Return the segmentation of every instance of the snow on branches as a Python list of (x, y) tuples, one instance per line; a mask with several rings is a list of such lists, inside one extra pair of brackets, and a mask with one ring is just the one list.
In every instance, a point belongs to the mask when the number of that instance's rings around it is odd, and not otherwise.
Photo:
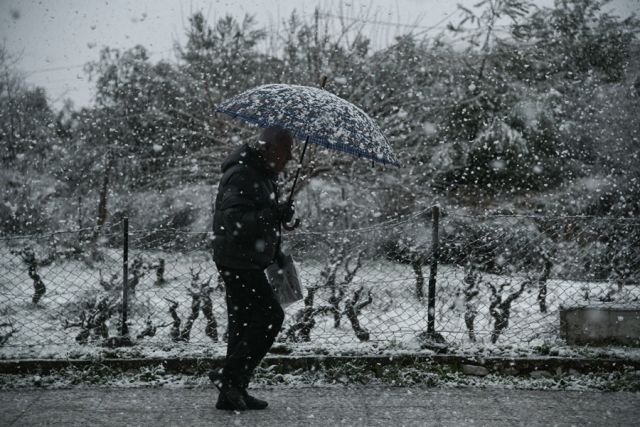
[(55, 253), (51, 253), (44, 258), (40, 259), (36, 258), (35, 251), (30, 247), (26, 247), (16, 251), (11, 251), (12, 254), (20, 256), (23, 262), (28, 267), (28, 276), (33, 280), (34, 293), (32, 297), (32, 303), (36, 306), (46, 292), (46, 287), (44, 282), (38, 272), (38, 268), (41, 267), (50, 265), (55, 259)]
[(175, 342), (182, 341), (189, 341), (193, 325), (199, 316), (201, 311), (207, 320), (205, 328), (205, 334), (214, 342), (218, 342), (217, 322), (213, 310), (213, 304), (211, 298), (211, 294), (214, 290), (211, 286), (212, 275), (206, 281), (202, 282), (200, 278), (201, 270), (197, 272), (190, 268), (191, 280), (190, 287), (186, 289), (191, 297), (191, 312), (185, 323), (181, 330), (182, 320), (177, 312), (179, 304), (178, 302), (165, 298), (171, 305), (169, 307), (169, 313), (172, 319), (170, 334), (171, 339)]
[[(358, 339), (366, 342), (369, 338), (369, 332), (362, 327), (358, 319), (362, 309), (372, 302), (371, 292), (367, 291), (367, 297), (364, 301), (360, 300), (364, 288), (360, 287), (349, 299), (344, 300), (350, 285), (362, 265), (363, 251), (348, 254), (346, 242), (342, 242), (339, 248), (334, 248), (329, 251), (329, 255), (320, 274), (320, 281), (314, 285), (307, 287), (307, 295), (304, 300), (304, 307), (293, 316), (295, 321), (284, 334), (283, 340), (287, 340), (295, 342), (310, 342), (310, 332), (316, 324), (315, 317), (321, 315), (329, 315), (333, 317), (334, 328), (339, 328), (343, 315), (348, 318)], [(328, 304), (314, 308), (315, 296), (320, 289), (330, 292), (327, 300)]]

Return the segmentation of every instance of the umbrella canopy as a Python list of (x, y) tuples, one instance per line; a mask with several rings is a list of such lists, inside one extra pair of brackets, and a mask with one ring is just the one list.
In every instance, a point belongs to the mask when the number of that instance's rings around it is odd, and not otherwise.
[(347, 101), (323, 89), (305, 86), (278, 84), (269, 84), (250, 89), (220, 104), (216, 110), (263, 127), (280, 126), (289, 130), (296, 139), (308, 141), (335, 150), (344, 152), (385, 164), (399, 164), (386, 138), (372, 119), (359, 108)]

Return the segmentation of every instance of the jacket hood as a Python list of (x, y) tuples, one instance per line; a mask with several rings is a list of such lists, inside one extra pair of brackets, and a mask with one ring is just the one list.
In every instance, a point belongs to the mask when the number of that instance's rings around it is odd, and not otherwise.
[(262, 155), (257, 151), (244, 144), (233, 151), (223, 162), (221, 166), (221, 169), (223, 173), (227, 171), (230, 168), (236, 165), (242, 164), (246, 165), (263, 173), (270, 177), (274, 177), (276, 176), (267, 166), (266, 161)]

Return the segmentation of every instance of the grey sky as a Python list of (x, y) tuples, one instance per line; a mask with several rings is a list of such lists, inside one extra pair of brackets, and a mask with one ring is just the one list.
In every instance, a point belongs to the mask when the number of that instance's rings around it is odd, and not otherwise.
[[(45, 87), (51, 99), (58, 104), (62, 98), (71, 98), (78, 106), (91, 103), (92, 91), (82, 67), (84, 63), (97, 59), (101, 47), (108, 46), (126, 49), (140, 43), (151, 51), (153, 60), (174, 58), (172, 47), (175, 40), (184, 41), (185, 22), (194, 11), (202, 10), (211, 21), (226, 14), (242, 17), (246, 12), (255, 15), (260, 25), (278, 27), (294, 8), (301, 14), (311, 14), (315, 7), (351, 17), (366, 17), (371, 20), (400, 24), (401, 26), (375, 25), (376, 31), (370, 33), (375, 48), (384, 46), (400, 33), (408, 31), (410, 24), (425, 27), (437, 26), (435, 33), (448, 21), (448, 16), (457, 11), (456, 2), (470, 7), (479, 0), (444, 1), (440, 0), (241, 0), (234, 1), (212, 0), (0, 0), (0, 36), (10, 52), (20, 54), (21, 59), (18, 65), (26, 74), (29, 83)], [(618, 15), (625, 16), (640, 9), (640, 0), (613, 0), (613, 8)], [(538, 0), (537, 4), (544, 6), (552, 4), (554, 0)]]

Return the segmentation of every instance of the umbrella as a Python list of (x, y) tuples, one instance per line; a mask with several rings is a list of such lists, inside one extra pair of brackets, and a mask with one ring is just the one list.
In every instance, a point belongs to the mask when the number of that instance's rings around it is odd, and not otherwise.
[(289, 198), (292, 199), (307, 146), (309, 142), (331, 149), (344, 152), (384, 164), (400, 165), (392, 151), (386, 138), (375, 122), (361, 109), (349, 102), (323, 89), (327, 77), (323, 77), (320, 88), (296, 85), (276, 84), (263, 85), (246, 91), (221, 103), (216, 110), (262, 127), (279, 126), (289, 130), (296, 139), (306, 141), (304, 146)]
[(305, 86), (278, 84), (269, 84), (250, 89), (220, 104), (216, 110), (263, 127), (278, 125), (289, 130), (295, 138), (311, 142), (334, 150), (341, 151), (372, 160), (380, 163), (398, 165), (399, 163), (392, 151), (386, 138), (372, 119), (357, 106), (321, 88)]

